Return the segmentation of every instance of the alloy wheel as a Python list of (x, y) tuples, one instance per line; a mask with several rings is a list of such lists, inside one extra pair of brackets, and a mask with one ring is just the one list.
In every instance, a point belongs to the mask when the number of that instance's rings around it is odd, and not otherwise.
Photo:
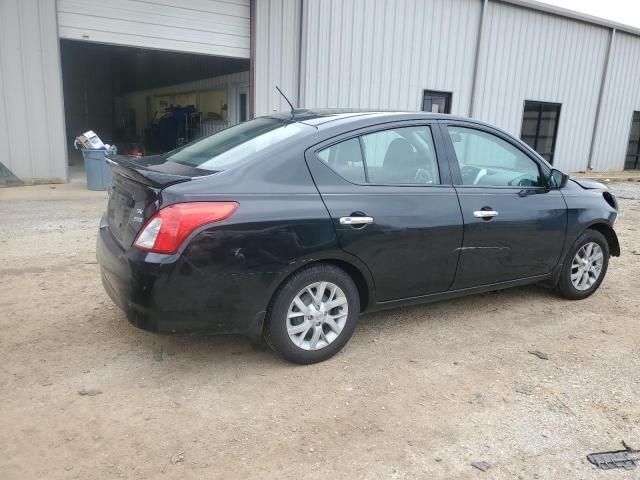
[(348, 317), (348, 302), (345, 294), (336, 284), (329, 282), (316, 282), (305, 287), (295, 296), (289, 307), (287, 315), (287, 332), (292, 342), (301, 349), (308, 350), (319, 350), (331, 344), (342, 332)]
[(573, 259), (571, 267), (571, 281), (573, 285), (577, 290), (582, 291), (588, 290), (596, 283), (602, 272), (603, 262), (604, 255), (601, 246), (594, 242), (588, 242), (577, 251)]

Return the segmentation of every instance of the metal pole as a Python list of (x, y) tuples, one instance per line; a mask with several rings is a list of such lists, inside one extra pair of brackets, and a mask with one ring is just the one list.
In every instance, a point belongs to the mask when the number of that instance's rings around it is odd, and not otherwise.
[[(252, 119), (255, 115), (255, 98), (256, 94), (255, 75), (256, 38), (256, 13), (257, 9), (256, 4), (256, 0), (250, 0), (249, 4), (250, 8), (250, 47), (249, 70), (249, 87), (248, 91), (249, 101), (249, 118)], [(229, 106), (229, 100), (227, 104)]]
[(305, 0), (299, 0), (299, 5), (300, 13), (298, 21), (299, 32), (298, 45), (298, 57), (297, 80), (297, 98), (295, 103), (297, 108), (302, 108), (302, 66), (303, 52), (304, 28), (304, 6)]
[(482, 4), (479, 23), (477, 39), (474, 62), (472, 83), (471, 90), (469, 112), (469, 117), (474, 117), (475, 113), (475, 104), (477, 81), (479, 61), (484, 22), (486, 9), (487, 8), (488, 0), (482, 0)]
[(596, 136), (598, 128), (600, 113), (602, 107), (604, 90), (608, 75), (610, 64), (611, 53), (614, 43), (616, 32), (616, 28), (611, 29), (609, 44), (607, 50), (604, 68), (602, 74), (600, 85), (598, 101), (590, 146), (588, 160), (587, 171), (593, 170), (593, 155)]

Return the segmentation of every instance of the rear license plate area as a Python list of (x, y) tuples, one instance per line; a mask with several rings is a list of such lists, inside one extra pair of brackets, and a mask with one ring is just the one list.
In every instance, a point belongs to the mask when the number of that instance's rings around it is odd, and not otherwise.
[(113, 186), (109, 192), (109, 199), (107, 211), (107, 216), (110, 228), (113, 234), (121, 241), (127, 228), (131, 211), (135, 204), (134, 200), (128, 195), (120, 191)]

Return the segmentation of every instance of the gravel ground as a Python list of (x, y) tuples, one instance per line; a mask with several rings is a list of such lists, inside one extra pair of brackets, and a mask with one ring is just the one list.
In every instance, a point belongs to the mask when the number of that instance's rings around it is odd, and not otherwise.
[[(103, 292), (93, 251), (98, 219), (105, 206), (105, 194), (84, 191), (81, 184), (0, 189), (0, 479), (310, 478), (419, 479), (640, 479), (640, 469), (599, 471), (586, 462), (587, 453), (622, 449), (621, 440), (640, 450), (640, 314), (640, 183), (613, 183), (612, 188), (620, 195), (623, 214), (617, 226), (624, 256), (612, 260), (606, 280), (597, 294), (581, 302), (567, 302), (540, 288), (528, 287), (364, 316), (349, 345), (337, 356), (323, 364), (301, 367), (285, 363), (258, 344), (236, 337), (176, 337), (155, 335), (131, 327)], [(491, 465), (485, 473), (470, 465), (481, 460)], [(548, 361), (527, 352), (536, 350), (546, 353)]]

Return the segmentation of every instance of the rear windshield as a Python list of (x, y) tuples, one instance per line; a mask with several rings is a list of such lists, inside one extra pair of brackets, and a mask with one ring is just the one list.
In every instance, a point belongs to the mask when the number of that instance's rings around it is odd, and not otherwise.
[(301, 123), (266, 117), (261, 117), (226, 129), (210, 136), (198, 140), (178, 150), (169, 153), (165, 158), (171, 161), (205, 170), (216, 171), (224, 170), (235, 164), (245, 160), (260, 151), (312, 127)]

